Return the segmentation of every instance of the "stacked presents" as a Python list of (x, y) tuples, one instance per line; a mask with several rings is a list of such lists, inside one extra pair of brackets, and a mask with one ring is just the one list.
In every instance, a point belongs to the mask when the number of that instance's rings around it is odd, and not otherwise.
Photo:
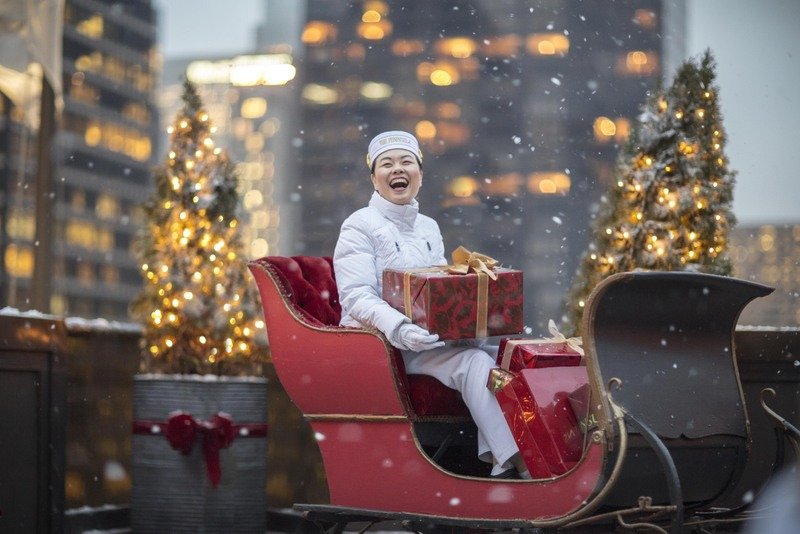
[[(500, 367), (492, 372), (487, 386), (494, 392), (531, 474), (535, 478), (547, 478), (563, 474), (579, 461), (583, 450), (589, 414), (589, 385), (579, 340), (563, 338), (550, 320), (551, 339), (501, 339), (497, 362)], [(383, 298), (417, 324), (447, 340), (519, 334), (523, 328), (522, 272), (496, 267), (496, 261), (486, 256), (468, 251), (461, 247), (453, 253), (453, 265), (409, 270), (385, 270), (383, 278)]]

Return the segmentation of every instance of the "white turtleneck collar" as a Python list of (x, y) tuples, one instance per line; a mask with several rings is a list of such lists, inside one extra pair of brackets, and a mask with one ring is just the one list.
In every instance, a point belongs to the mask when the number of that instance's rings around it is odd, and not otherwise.
[(409, 204), (401, 205), (395, 204), (385, 199), (376, 191), (373, 194), (369, 202), (369, 206), (378, 210), (382, 215), (396, 224), (400, 227), (405, 227), (413, 229), (416, 218), (419, 212), (419, 204), (415, 198)]

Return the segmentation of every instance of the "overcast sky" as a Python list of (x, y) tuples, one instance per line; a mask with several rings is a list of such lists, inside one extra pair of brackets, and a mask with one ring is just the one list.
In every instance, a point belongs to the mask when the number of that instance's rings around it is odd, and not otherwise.
[[(800, 222), (800, 168), (797, 163), (800, 118), (800, 0), (687, 0), (687, 54), (696, 58), (707, 48), (711, 49), (718, 63), (717, 77), (724, 123), (729, 139), (726, 151), (732, 168), (738, 172), (733, 208), (741, 224)], [(159, 12), (159, 38), (165, 58), (231, 55), (252, 51), (254, 31), (262, 16), (262, 0), (154, 0)]]

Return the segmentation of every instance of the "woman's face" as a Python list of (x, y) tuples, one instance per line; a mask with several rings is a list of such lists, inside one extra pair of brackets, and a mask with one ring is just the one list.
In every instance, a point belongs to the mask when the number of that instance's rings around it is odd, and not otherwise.
[(410, 203), (416, 196), (421, 186), (423, 173), (414, 154), (408, 151), (400, 149), (393, 149), (380, 154), (375, 163), (375, 169), (371, 177), (375, 189), (383, 198), (395, 204), (402, 205)]

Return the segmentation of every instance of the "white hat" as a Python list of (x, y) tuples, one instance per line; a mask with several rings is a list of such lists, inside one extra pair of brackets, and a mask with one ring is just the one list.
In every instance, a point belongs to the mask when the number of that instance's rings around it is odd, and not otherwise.
[(375, 136), (369, 144), (366, 158), (367, 166), (372, 170), (372, 165), (379, 155), (391, 149), (401, 149), (406, 150), (414, 154), (421, 164), (422, 158), (422, 154), (417, 139), (409, 133), (402, 131), (386, 131)]

